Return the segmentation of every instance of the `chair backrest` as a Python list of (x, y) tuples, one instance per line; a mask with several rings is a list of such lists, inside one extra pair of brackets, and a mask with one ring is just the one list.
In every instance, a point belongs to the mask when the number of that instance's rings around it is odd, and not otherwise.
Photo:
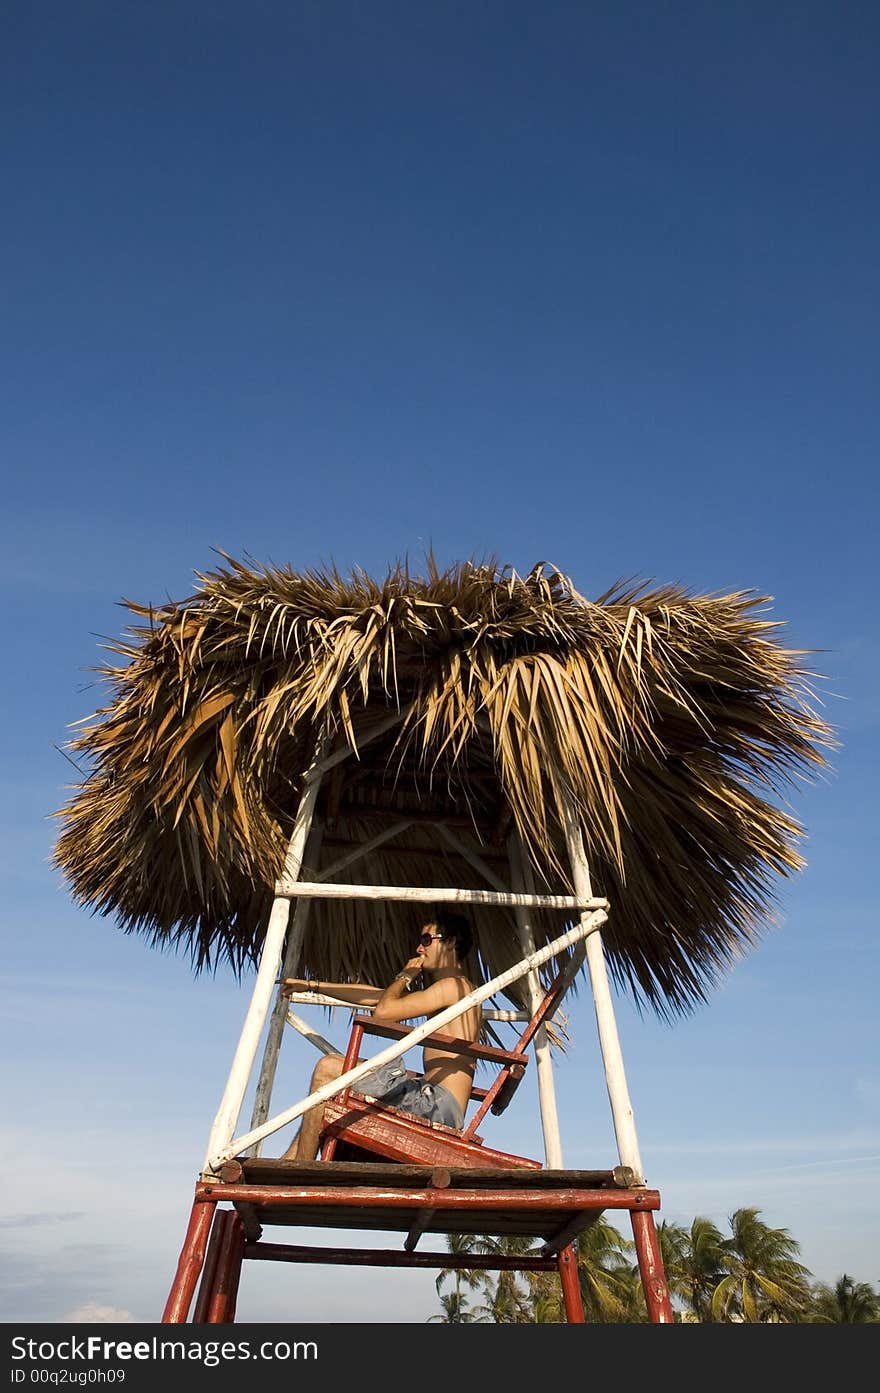
[[(509, 1104), (524, 1074), (529, 1058), (527, 1051), (537, 1032), (552, 1016), (558, 1007), (574, 975), (571, 962), (555, 977), (532, 1014), (524, 1024), (512, 1050), (505, 1050), (437, 1032), (425, 1037), (422, 1043), (431, 1043), (464, 1056), (498, 1066), (498, 1073), (489, 1088), (471, 1088), (471, 1098), (479, 1103), (476, 1113), (462, 1130), (462, 1137), (467, 1138), (474, 1136), (478, 1125), (488, 1111), (499, 1116)], [(344, 1063), (344, 1071), (354, 1068), (360, 1054), (363, 1036), (367, 1034), (389, 1039), (403, 1039), (413, 1027), (374, 1020), (371, 1015), (358, 1013), (353, 1016), (351, 1033)], [(338, 1101), (344, 1102), (345, 1094)]]

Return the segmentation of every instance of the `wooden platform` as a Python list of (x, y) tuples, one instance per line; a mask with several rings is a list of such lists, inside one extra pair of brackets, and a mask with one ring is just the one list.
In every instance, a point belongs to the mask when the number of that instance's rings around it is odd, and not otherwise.
[(659, 1192), (632, 1185), (632, 1173), (622, 1166), (611, 1170), (523, 1170), (429, 1166), (411, 1164), (338, 1161), (308, 1163), (244, 1157), (223, 1167), (222, 1179), (199, 1181), (195, 1199), (232, 1204), (242, 1219), (247, 1240), (256, 1244), (266, 1226), (401, 1232), (406, 1235), (405, 1247), (411, 1251), (421, 1234), (473, 1233), (497, 1236), (513, 1234), (543, 1239), (545, 1253), (554, 1253), (606, 1210), (648, 1211), (660, 1209)]

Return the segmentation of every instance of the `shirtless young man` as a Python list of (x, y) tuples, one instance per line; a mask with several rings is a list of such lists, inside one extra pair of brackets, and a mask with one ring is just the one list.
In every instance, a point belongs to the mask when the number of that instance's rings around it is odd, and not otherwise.
[[(361, 1007), (371, 1008), (376, 1021), (401, 1022), (434, 1015), (470, 994), (475, 989), (464, 975), (462, 966), (472, 945), (472, 931), (463, 915), (438, 909), (425, 922), (416, 951), (385, 990), (361, 984), (318, 983), (301, 979), (284, 979), (282, 995), (314, 988)], [(426, 1044), (423, 1056), (423, 1075), (410, 1077), (401, 1057), (372, 1071), (356, 1082), (356, 1091), (377, 1098), (416, 1115), (460, 1129), (469, 1100), (475, 1064), (474, 1059)], [(303, 1115), (300, 1131), (280, 1159), (308, 1161), (316, 1158), (324, 1105), (317, 1105)], [(322, 1057), (312, 1074), (310, 1093), (343, 1073), (344, 1056), (334, 1054)], [(454, 1034), (470, 1041), (478, 1040), (481, 1021), (481, 1006), (475, 1005), (449, 1024)], [(418, 974), (424, 973), (431, 983), (418, 991), (408, 991)]]

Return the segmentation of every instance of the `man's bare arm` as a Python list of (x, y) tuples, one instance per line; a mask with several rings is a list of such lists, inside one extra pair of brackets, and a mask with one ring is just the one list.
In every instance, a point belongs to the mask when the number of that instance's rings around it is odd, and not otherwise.
[(412, 964), (408, 963), (405, 968), (384, 992), (373, 1014), (375, 1020), (389, 1022), (407, 1021), (422, 1016), (429, 1017), (464, 997), (467, 993), (460, 979), (444, 979), (424, 989), (411, 992), (407, 992), (407, 978), (403, 975), (411, 970)]
[(282, 981), (282, 996), (288, 997), (293, 993), (306, 993), (311, 992), (321, 995), (331, 996), (353, 1005), (371, 1008), (376, 1005), (383, 993), (383, 989), (368, 984), (329, 982), (313, 979), (287, 978)]

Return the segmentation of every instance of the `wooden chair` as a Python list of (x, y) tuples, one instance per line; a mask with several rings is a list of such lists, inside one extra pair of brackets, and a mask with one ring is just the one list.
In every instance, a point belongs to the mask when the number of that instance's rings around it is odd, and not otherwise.
[[(490, 1088), (471, 1088), (471, 1099), (479, 1104), (472, 1118), (459, 1130), (413, 1116), (408, 1112), (360, 1094), (351, 1086), (325, 1103), (320, 1143), (322, 1160), (368, 1160), (378, 1156), (395, 1161), (440, 1166), (540, 1170), (542, 1162), (487, 1147), (476, 1130), (488, 1112), (499, 1116), (510, 1103), (528, 1064), (528, 1048), (538, 1030), (555, 1012), (573, 976), (570, 965), (559, 972), (522, 1030), (513, 1049), (506, 1050), (439, 1033), (429, 1035), (423, 1041), (499, 1067)], [(354, 1015), (343, 1070), (355, 1068), (365, 1034), (401, 1040), (413, 1027), (377, 1021), (367, 1014)]]

